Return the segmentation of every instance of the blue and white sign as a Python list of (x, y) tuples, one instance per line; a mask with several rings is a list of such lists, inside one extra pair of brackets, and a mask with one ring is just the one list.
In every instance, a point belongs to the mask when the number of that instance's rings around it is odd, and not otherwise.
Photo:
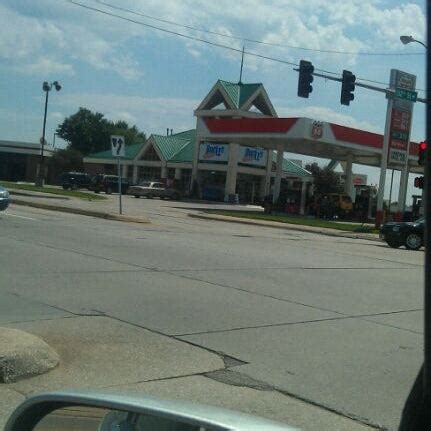
[(266, 167), (268, 152), (262, 148), (250, 147), (240, 146), (239, 150), (239, 154), (238, 163), (248, 165), (260, 167)]
[(225, 144), (213, 143), (210, 142), (200, 143), (199, 154), (199, 161), (203, 162), (212, 163), (227, 163), (229, 156), (229, 145)]

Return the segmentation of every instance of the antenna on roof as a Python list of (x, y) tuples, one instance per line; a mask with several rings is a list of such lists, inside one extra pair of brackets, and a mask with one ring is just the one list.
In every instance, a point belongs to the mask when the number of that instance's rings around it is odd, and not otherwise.
[(243, 70), (244, 54), (245, 46), (243, 45), (241, 60), (241, 64), (240, 71), (239, 81), (238, 84), (242, 84), (242, 74)]

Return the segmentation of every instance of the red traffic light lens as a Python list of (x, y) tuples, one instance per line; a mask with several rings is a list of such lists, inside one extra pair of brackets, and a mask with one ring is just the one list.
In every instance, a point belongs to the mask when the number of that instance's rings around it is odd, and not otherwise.
[(421, 142), (419, 145), (420, 152), (421, 151), (425, 151), (427, 147), (427, 142), (423, 141), (425, 142)]

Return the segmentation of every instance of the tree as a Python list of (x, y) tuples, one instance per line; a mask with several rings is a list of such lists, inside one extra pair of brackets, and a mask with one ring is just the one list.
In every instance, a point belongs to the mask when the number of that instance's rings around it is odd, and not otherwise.
[(84, 171), (83, 157), (81, 153), (77, 150), (72, 148), (68, 148), (64, 149), (59, 149), (54, 152), (52, 156), (49, 160), (49, 181), (54, 184), (58, 179), (61, 174), (65, 172), (74, 171)]
[(126, 121), (120, 120), (112, 124), (111, 133), (113, 135), (120, 135), (125, 137), (126, 145), (130, 145), (143, 142), (146, 140), (146, 136), (144, 132), (139, 131), (135, 124), (131, 128)]
[(340, 175), (339, 175), (327, 166), (322, 168), (317, 163), (307, 164), (305, 169), (312, 173), (314, 180), (314, 189), (317, 194), (340, 193), (344, 190), (341, 184)]
[(146, 138), (144, 133), (138, 130), (136, 126), (130, 127), (127, 122), (123, 121), (112, 122), (106, 119), (103, 114), (97, 112), (93, 112), (88, 109), (80, 107), (76, 113), (66, 118), (57, 128), (57, 134), (69, 144), (69, 148), (77, 150), (84, 156), (93, 153), (106, 150), (110, 148), (110, 135), (121, 135), (125, 136), (126, 145), (128, 145), (144, 141)]

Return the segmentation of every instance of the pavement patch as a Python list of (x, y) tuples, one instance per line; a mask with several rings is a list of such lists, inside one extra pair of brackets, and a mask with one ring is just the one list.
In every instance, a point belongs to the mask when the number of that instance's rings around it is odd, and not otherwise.
[(3, 385), (0, 385), (0, 429), (3, 430), (7, 420), (14, 410), (20, 404), (25, 400), (25, 396)]
[(339, 431), (370, 431), (374, 429), (350, 419), (272, 390), (259, 390), (248, 387), (234, 386), (202, 376), (191, 376), (165, 380), (154, 381), (131, 385), (116, 387), (115, 391), (119, 390), (140, 395), (147, 395), (192, 402), (220, 407), (258, 416), (284, 423), (308, 431), (320, 431), (324, 430)]

